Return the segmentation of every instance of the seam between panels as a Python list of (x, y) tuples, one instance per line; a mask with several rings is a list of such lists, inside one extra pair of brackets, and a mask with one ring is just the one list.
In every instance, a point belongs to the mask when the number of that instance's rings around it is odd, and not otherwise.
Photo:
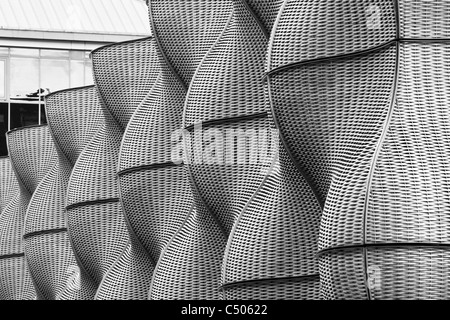
[(126, 175), (143, 171), (150, 171), (154, 170), (170, 168), (182, 167), (185, 165), (183, 164), (176, 164), (172, 162), (168, 162), (164, 163), (157, 163), (150, 165), (145, 165), (133, 167), (128, 169), (122, 170), (117, 173), (117, 175), (119, 178)]
[(155, 276), (160, 265), (163, 257), (164, 257), (168, 249), (174, 241), (177, 236), (182, 229), (183, 231), (183, 229), (189, 220), (189, 219), (195, 212), (194, 207), (195, 209), (195, 200), (193, 196), (193, 204), (192, 204), (188, 214), (185, 217), (183, 222), (176, 232), (172, 235), (168, 242), (164, 247), (155, 266), (151, 281), (151, 282), (148, 293), (148, 300), (151, 300), (151, 294), (153, 289), (154, 281)]
[(238, 286), (243, 285), (251, 285), (255, 283), (266, 282), (280, 282), (284, 281), (297, 282), (304, 280), (306, 281), (319, 280), (320, 278), (319, 274), (311, 274), (313, 275), (296, 276), (269, 278), (265, 278), (257, 279), (242, 281), (232, 282), (223, 284), (221, 287), (223, 289), (230, 287)]
[[(195, 80), (201, 68), (209, 55), (216, 46), (220, 41), (228, 29), (233, 18), (233, 11), (229, 17), (227, 22), (224, 28), (214, 43), (202, 59), (197, 68), (193, 76), (186, 93), (183, 111), (182, 119), (182, 123), (181, 127), (185, 127), (186, 117), (186, 112), (188, 104), (188, 100), (192, 88), (192, 84)], [(223, 234), (226, 239), (229, 237), (224, 227), (216, 215), (205, 201), (202, 195), (199, 190), (198, 184), (197, 184), (191, 169), (191, 164), (186, 165), (187, 175), (193, 192), (195, 192), (200, 202), (201, 201), (205, 208), (212, 217), (215, 220)], [(189, 150), (188, 149), (186, 143), (184, 143), (184, 154), (188, 155)]]
[(361, 249), (366, 248), (412, 248), (416, 247), (421, 248), (432, 248), (439, 249), (443, 250), (450, 249), (450, 243), (431, 243), (409, 242), (399, 242), (397, 243), (394, 242), (390, 243), (369, 243), (357, 245), (348, 245), (332, 247), (322, 250), (315, 255), (318, 257), (329, 253), (334, 252), (350, 250), (361, 248)]
[(13, 258), (23, 257), (26, 255), (23, 253), (14, 253), (12, 254), (2, 255), (0, 256), (0, 260), (12, 259)]
[(268, 112), (266, 111), (267, 112), (262, 112), (245, 115), (215, 119), (207, 120), (203, 122), (199, 122), (197, 123), (184, 128), (184, 130), (189, 131), (193, 131), (195, 130), (197, 125), (201, 125), (203, 129), (203, 127), (207, 127), (220, 125), (225, 124), (229, 124), (229, 123), (233, 124), (237, 122), (248, 121), (260, 119), (269, 117), (268, 116)]
[(67, 228), (57, 228), (53, 229), (49, 229), (38, 231), (28, 233), (23, 236), (23, 240), (29, 239), (35, 237), (43, 235), (47, 235), (54, 234), (63, 233), (67, 231)]
[(89, 205), (103, 204), (116, 203), (120, 201), (120, 199), (118, 198), (108, 198), (106, 199), (101, 199), (89, 201), (85, 201), (73, 204), (70, 205), (66, 207), (66, 210), (69, 211), (73, 209), (79, 208), (82, 207), (91, 206)]
[(400, 11), (399, 4), (398, 0), (393, 0), (393, 4), (394, 8), (396, 23), (396, 35), (397, 39), (400, 39), (401, 35), (401, 31), (400, 30), (401, 27), (400, 22), (401, 24), (400, 17)]
[(365, 56), (368, 54), (375, 53), (383, 50), (398, 43), (408, 42), (417, 43), (435, 43), (450, 42), (450, 38), (432, 38), (428, 39), (422, 38), (398, 38), (396, 37), (379, 45), (366, 49), (356, 51), (348, 53), (339, 54), (334, 56), (326, 57), (322, 57), (306, 60), (295, 62), (291, 62), (278, 67), (269, 71), (264, 75), (263, 80), (271, 76), (294, 68), (298, 68), (304, 66), (317, 64), (321, 63), (325, 63), (338, 60), (350, 59), (356, 57)]
[(188, 84), (186, 84), (178, 72), (176, 72), (174, 67), (170, 62), (166, 52), (163, 47), (161, 42), (159, 38), (159, 34), (153, 17), (152, 2), (152, 0), (149, 0), (148, 3), (149, 16), (150, 24), (153, 34), (153, 37), (156, 43), (159, 50), (160, 55), (166, 64), (169, 69), (173, 72), (174, 76), (178, 79), (184, 90), (188, 90)]
[(356, 57), (362, 56), (384, 50), (385, 49), (404, 39), (394, 38), (381, 44), (365, 49), (354, 51), (354, 52), (338, 54), (333, 56), (327, 57), (321, 57), (293, 62), (288, 63), (275, 68), (269, 71), (265, 74), (264, 78), (268, 78), (271, 76), (290, 69), (294, 68), (298, 68), (303, 66), (315, 64), (324, 63), (337, 60), (346, 59), (350, 59)]
[[(365, 245), (367, 242), (368, 215), (370, 198), (372, 185), (377, 163), (381, 155), (382, 149), (389, 132), (389, 128), (394, 116), (394, 112), (398, 88), (400, 56), (400, 43), (396, 42), (396, 55), (395, 72), (389, 108), (381, 135), (376, 146), (375, 152), (372, 160), (366, 186), (366, 191), (364, 208), (363, 229), (363, 244)], [(367, 247), (363, 247), (364, 264), (365, 270), (364, 270), (366, 282), (366, 289), (369, 300), (372, 300), (370, 290), (367, 284), (368, 278), (368, 264)]]

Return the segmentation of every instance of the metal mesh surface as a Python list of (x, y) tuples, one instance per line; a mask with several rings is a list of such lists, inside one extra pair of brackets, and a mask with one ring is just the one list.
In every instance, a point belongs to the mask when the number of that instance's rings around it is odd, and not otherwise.
[(149, 0), (150, 20), (153, 34), (158, 41), (158, 46), (168, 63), (182, 80), (188, 87), (198, 66), (212, 45), (217, 39), (222, 31), (224, 26), (227, 22), (232, 5), (230, 0), (206, 0), (196, 1), (174, 0)]
[(66, 206), (68, 225), (74, 250), (82, 267), (93, 280), (98, 287), (111, 266), (116, 260), (125, 248), (128, 242), (128, 238), (119, 200), (115, 176), (117, 164), (117, 158), (122, 132), (121, 128), (108, 112), (102, 105), (94, 87), (95, 103), (90, 108), (97, 108), (102, 112), (100, 125), (96, 127), (96, 132), (85, 146), (73, 169), (68, 186)]
[[(282, 147), (280, 153), (281, 161), (273, 163), (273, 155), (263, 153), (266, 146), (260, 139), (263, 133), (270, 135), (274, 124), (267, 114), (268, 107), (265, 85), (259, 80), (264, 76), (266, 51), (268, 43), (267, 33), (260, 25), (270, 26), (281, 2), (274, 3), (234, 1), (229, 22), (219, 38), (203, 60), (192, 81), (186, 101), (184, 124), (189, 130), (192, 143), (189, 168), (201, 197), (219, 221), (228, 239), (222, 270), (222, 289), (226, 299), (316, 299), (320, 296), (317, 260), (315, 258), (320, 217), (320, 208), (311, 190), (285, 153)], [(199, 123), (203, 124), (203, 143), (196, 143), (196, 129), (194, 125)], [(268, 149), (279, 149), (277, 140), (272, 142)], [(212, 145), (219, 146), (212, 154), (206, 154)]]
[(148, 97), (133, 115), (124, 137), (119, 162), (121, 195), (126, 215), (134, 232), (149, 253), (155, 265), (155, 269), (149, 294), (150, 299), (220, 299), (220, 269), (225, 243), (225, 239), (217, 223), (193, 192), (185, 168), (175, 165), (172, 160), (172, 150), (174, 146), (173, 133), (181, 127), (182, 114), (186, 92), (184, 86), (189, 84), (196, 68), (224, 26), (228, 15), (224, 8), (224, 3), (205, 1), (194, 2), (180, 1), (150, 1), (150, 18), (153, 24), (156, 47), (160, 56), (160, 63), (154, 67), (159, 68), (159, 76)]
[[(73, 211), (80, 216), (77, 233), (81, 235), (86, 235), (83, 225), (88, 221), (99, 230), (92, 229), (89, 240), (85, 239), (82, 245), (91, 242), (91, 246), (99, 249), (90, 251), (90, 259), (96, 259), (102, 261), (91, 268), (96, 278), (102, 281), (96, 296), (97, 299), (146, 299), (154, 266), (135, 234), (131, 224), (126, 224), (123, 210), (124, 206), (119, 199), (119, 190), (116, 176), (117, 172), (120, 147), (123, 136), (123, 129), (127, 127), (130, 118), (152, 91), (159, 74), (158, 64), (159, 58), (153, 45), (153, 38), (146, 38), (138, 40), (120, 43), (100, 48), (92, 53), (94, 76), (97, 87), (103, 103), (107, 124), (102, 137), (90, 144), (92, 157), (86, 157), (84, 162), (81, 166), (85, 172), (83, 178), (85, 180), (87, 170), (104, 171), (97, 174), (92, 182), (96, 187), (85, 194), (103, 201), (106, 203), (81, 207)], [(80, 246), (79, 251), (86, 251), (85, 247)], [(104, 150), (102, 154), (98, 154), (99, 150)]]
[[(447, 161), (449, 149), (447, 105), (449, 84), (444, 75), (449, 68), (447, 39), (449, 30), (448, 5), (445, 1), (361, 1), (351, 10), (346, 3), (321, 1), (286, 1), (273, 35), (269, 64), (273, 70), (269, 75), (271, 101), (279, 128), (289, 150), (324, 206), (319, 242), (322, 295), (329, 299), (436, 299), (449, 298), (445, 288), (449, 273), (438, 265), (449, 263), (446, 247), (449, 243), (447, 211), (448, 204)], [(321, 26), (313, 27), (321, 18), (326, 17)], [(337, 30), (338, 38), (329, 30)], [(324, 39), (313, 44), (312, 39)], [(377, 49), (364, 51), (376, 45)]]
[(224, 240), (217, 225), (199, 202), (195, 205), (190, 184), (185, 169), (172, 163), (172, 133), (176, 130), (180, 129), (185, 91), (171, 70), (161, 61), (159, 68), (160, 74), (149, 96), (137, 110), (130, 122), (123, 140), (120, 157), (119, 168), (123, 171), (120, 175), (120, 188), (124, 209), (131, 227), (150, 255), (154, 264), (155, 269), (149, 295), (149, 299), (216, 299), (220, 297), (219, 282), (221, 254), (224, 247)]
[(56, 151), (47, 126), (35, 126), (27, 128), (16, 129), (7, 134), (9, 152), (12, 166), (20, 186), (20, 191), (8, 205), (2, 213), (0, 220), (0, 256), (3, 256), (0, 260), (0, 298), (8, 300), (27, 300), (36, 298), (36, 292), (31, 279), (24, 253), (24, 243), (23, 238), (25, 217), (30, 200), (38, 185), (55, 164), (57, 160)]
[(94, 86), (66, 90), (55, 93), (47, 97), (47, 117), (51, 133), (56, 145), (58, 153), (58, 162), (48, 173), (36, 191), (28, 209), (25, 230), (25, 248), (28, 262), (35, 286), (38, 290), (38, 298), (51, 300), (60, 299), (92, 299), (95, 293), (95, 284), (92, 278), (87, 275), (84, 269), (79, 267), (77, 258), (71, 246), (70, 236), (67, 232), (67, 218), (65, 209), (66, 203), (67, 187), (73, 166), (85, 146), (92, 137), (101, 121), (100, 109), (94, 106), (98, 103)]
[(19, 191), (19, 185), (13, 170), (10, 162), (9, 157), (0, 158), (0, 215), (4, 210), (9, 202), (16, 196)]

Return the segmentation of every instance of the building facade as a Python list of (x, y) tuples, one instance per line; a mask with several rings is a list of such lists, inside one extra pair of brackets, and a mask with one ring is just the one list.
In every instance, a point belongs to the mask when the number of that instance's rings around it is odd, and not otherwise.
[(0, 4), (0, 157), (8, 154), (5, 134), (8, 130), (25, 126), (45, 123), (45, 96), (49, 93), (68, 88), (92, 84), (92, 65), (89, 55), (92, 50), (106, 44), (148, 36), (150, 32), (146, 2), (142, 0), (2, 0)]

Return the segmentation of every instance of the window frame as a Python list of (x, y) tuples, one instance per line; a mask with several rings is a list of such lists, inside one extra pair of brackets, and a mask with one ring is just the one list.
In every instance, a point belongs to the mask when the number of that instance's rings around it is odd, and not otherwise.
[(7, 78), (8, 72), (8, 62), (9, 60), (7, 56), (1, 56), (0, 54), (0, 62), (3, 62), (4, 73), (3, 74), (3, 85), (4, 95), (2, 96), (0, 96), (0, 101), (6, 101), (10, 100), (7, 98), (9, 97), (8, 92), (8, 80), (7, 82), (8, 76)]

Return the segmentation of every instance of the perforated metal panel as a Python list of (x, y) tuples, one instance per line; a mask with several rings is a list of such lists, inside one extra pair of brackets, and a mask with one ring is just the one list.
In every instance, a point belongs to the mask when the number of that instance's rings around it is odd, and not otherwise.
[(119, 165), (120, 189), (126, 215), (133, 230), (151, 256), (155, 266), (149, 297), (153, 299), (220, 299), (220, 269), (225, 243), (225, 239), (217, 223), (193, 192), (185, 168), (173, 163), (172, 154), (173, 147), (172, 134), (181, 127), (182, 115), (186, 91), (185, 87), (202, 57), (213, 44), (215, 35), (224, 27), (228, 14), (223, 9), (223, 3), (204, 1), (194, 2), (150, 1), (150, 18), (153, 23), (154, 30), (158, 29), (158, 34), (154, 33), (158, 51), (160, 57), (158, 78), (148, 97), (135, 113), (129, 124), (122, 143)]
[(121, 214), (114, 177), (116, 160), (114, 149), (118, 150), (118, 140), (121, 134), (120, 129), (110, 115), (105, 113), (102, 107), (96, 87), (89, 87), (75, 97), (85, 108), (84, 115), (89, 120), (77, 129), (86, 133), (80, 135), (80, 139), (75, 146), (77, 150), (82, 150), (77, 158), (68, 182), (66, 201), (67, 222), (73, 249), (79, 264), (87, 279), (91, 279), (93, 290), (90, 290), (90, 299), (93, 299), (104, 275), (125, 248), (128, 240), (125, 235), (125, 226)]
[(196, 1), (174, 0), (170, 1), (164, 0), (148, 1), (150, 13), (150, 21), (153, 35), (157, 38), (159, 47), (165, 58), (174, 71), (182, 80), (185, 86), (189, 86), (192, 78), (198, 66), (205, 55), (220, 35), (224, 26), (228, 23), (229, 13), (232, 7), (232, 1), (228, 0), (206, 0)]
[[(15, 226), (14, 217), (15, 210), (11, 207), (5, 214), (3, 212), (12, 204), (18, 203), (19, 192), (19, 184), (8, 157), (4, 157), (0, 159), (0, 209), (1, 207), (0, 219), (1, 231), (3, 235), (2, 240), (4, 241), (6, 235), (6, 238), (13, 236)], [(1, 278), (11, 276), (11, 265), (14, 265), (14, 260), (20, 261), (20, 257), (11, 257), (11, 252), (8, 248), (0, 246), (2, 253), (0, 256), (0, 265), (4, 268), (0, 271), (5, 275)], [(2, 291), (1, 296), (2, 299), (13, 298), (15, 289), (10, 285)], [(9, 279), (5, 279), (1, 282), (4, 284)], [(5, 261), (9, 259), (12, 261), (7, 262)], [(5, 273), (9, 271), (9, 275)]]
[[(85, 194), (91, 196), (96, 193), (97, 198), (103, 200), (102, 204), (91, 205), (78, 208), (79, 214), (84, 214), (84, 220), (80, 220), (78, 234), (87, 235), (83, 227), (89, 217), (94, 214), (100, 218), (93, 222), (98, 230), (91, 229), (90, 237), (92, 242), (101, 248), (100, 252), (89, 252), (91, 260), (100, 255), (103, 259), (102, 263), (91, 268), (102, 281), (96, 296), (97, 299), (147, 299), (154, 264), (133, 231), (126, 223), (122, 204), (119, 199), (119, 193), (117, 179), (117, 173), (120, 144), (123, 136), (123, 132), (135, 110), (139, 108), (152, 90), (159, 74), (157, 66), (159, 59), (152, 44), (153, 38), (145, 38), (139, 40), (115, 44), (97, 49), (92, 53), (94, 76), (99, 93), (102, 99), (107, 125), (101, 138), (90, 145), (92, 157), (87, 157), (82, 166), (85, 171), (90, 170), (102, 171), (93, 183), (106, 190), (99, 192), (91, 188), (90, 192)], [(105, 149), (104, 154), (99, 157), (98, 149)], [(99, 163), (106, 158), (109, 158), (108, 163)], [(110, 218), (107, 223), (104, 218), (107, 214)], [(80, 251), (86, 250), (80, 247)]]
[(7, 134), (9, 152), (12, 165), (20, 185), (20, 191), (8, 205), (2, 213), (0, 220), (0, 256), (3, 256), (0, 260), (0, 298), (9, 300), (36, 299), (36, 294), (24, 255), (24, 245), (23, 241), (24, 221), (28, 205), (34, 192), (41, 181), (56, 163), (56, 151), (48, 130), (47, 126), (36, 126), (25, 128), (17, 129)]
[(9, 157), (2, 157), (0, 160), (0, 214), (2, 213), (12, 199), (16, 196), (19, 191), (19, 185), (9, 159)]
[(29, 205), (25, 227), (25, 249), (30, 270), (35, 286), (38, 290), (38, 298), (51, 300), (60, 299), (93, 299), (95, 292), (95, 284), (92, 278), (78, 265), (77, 258), (72, 249), (69, 235), (67, 231), (67, 218), (65, 209), (66, 203), (67, 187), (73, 166), (85, 146), (92, 137), (101, 123), (102, 117), (94, 87), (90, 86), (57, 92), (47, 97), (46, 112), (50, 130), (58, 152), (58, 160), (56, 165), (49, 171), (36, 191)]
[[(191, 141), (196, 141), (195, 124), (202, 122), (204, 136), (212, 135), (223, 143), (223, 147), (212, 162), (203, 157), (203, 164), (195, 160), (199, 153), (204, 155), (209, 138), (203, 138), (203, 145), (196, 145), (192, 148), (190, 169), (195, 184), (202, 198), (221, 223), (228, 239), (222, 270), (222, 289), (227, 299), (316, 299), (320, 297), (319, 290), (318, 264), (315, 258), (320, 217), (320, 207), (311, 190), (286, 154), (283, 148), (279, 148), (277, 139), (265, 143), (261, 138), (272, 135), (273, 123), (268, 111), (268, 103), (265, 85), (261, 80), (264, 75), (269, 28), (281, 3), (232, 1), (233, 7), (228, 24), (212, 48), (204, 58), (193, 79), (186, 102), (184, 125), (191, 133)], [(243, 136), (246, 146), (241, 150), (238, 140)], [(280, 161), (276, 161), (274, 150), (279, 150)]]
[(353, 3), (319, 1), (286, 1), (272, 38), (269, 66), (273, 69), (269, 77), (272, 104), (280, 130), (290, 152), (324, 206), (319, 244), (322, 293), (327, 299), (448, 299), (448, 291), (444, 288), (450, 273), (439, 266), (448, 264), (449, 237), (447, 172), (449, 155), (448, 116), (449, 83), (444, 75), (449, 67), (448, 43), (449, 24), (448, 3), (444, 1), (360, 1)]

